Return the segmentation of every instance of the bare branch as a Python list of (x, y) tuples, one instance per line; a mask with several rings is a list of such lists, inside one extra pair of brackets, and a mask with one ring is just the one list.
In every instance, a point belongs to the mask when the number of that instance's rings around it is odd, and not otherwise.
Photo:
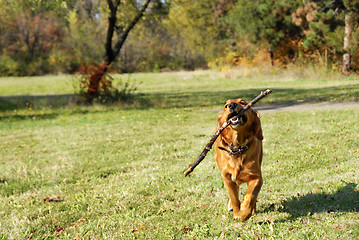
[(113, 58), (111, 62), (108, 63), (110, 63), (113, 61), (116, 56), (118, 56), (119, 52), (120, 52), (121, 48), (125, 41), (129, 33), (132, 29), (137, 23), (141, 18), (146, 10), (151, 0), (146, 0), (142, 7), (135, 18), (132, 21), (123, 32), (116, 44), (113, 50)]

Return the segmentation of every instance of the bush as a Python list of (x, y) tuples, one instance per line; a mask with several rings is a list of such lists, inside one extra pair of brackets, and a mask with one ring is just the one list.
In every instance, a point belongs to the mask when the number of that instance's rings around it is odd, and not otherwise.
[(18, 63), (6, 54), (2, 54), (0, 57), (0, 76), (14, 76), (18, 75)]
[(128, 101), (133, 93), (136, 89), (128, 80), (127, 82), (121, 81), (118, 83), (119, 89), (113, 86), (113, 78), (108, 72), (110, 67), (104, 63), (97, 65), (91, 64), (87, 65), (83, 64), (79, 71), (79, 74), (75, 78), (76, 81), (74, 82), (78, 84), (78, 89), (80, 97), (83, 101), (91, 104), (95, 102), (103, 104), (112, 103), (119, 101)]

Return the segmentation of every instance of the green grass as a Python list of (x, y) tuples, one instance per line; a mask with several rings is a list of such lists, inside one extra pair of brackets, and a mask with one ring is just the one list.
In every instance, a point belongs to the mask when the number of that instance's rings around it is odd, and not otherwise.
[(39, 95), (46, 95), (65, 94), (69, 94), (74, 93), (73, 86), (73, 78), (69, 75), (64, 75), (54, 76), (48, 75), (50, 76), (25, 77), (4, 77), (0, 78), (0, 96), (11, 96), (18, 95), (16, 96)]
[[(359, 108), (354, 107), (349, 109), (299, 112), (262, 112), (261, 117), (265, 139), (263, 166), (264, 184), (259, 196), (258, 213), (244, 223), (232, 221), (232, 213), (226, 211), (228, 197), (211, 152), (189, 177), (183, 178), (183, 172), (197, 157), (215, 130), (216, 124), (216, 110), (227, 99), (219, 99), (235, 93), (249, 97), (265, 86), (250, 86), (246, 89), (244, 85), (237, 89), (223, 88), (216, 97), (217, 89), (206, 88), (201, 96), (201, 89), (188, 89), (184, 86), (171, 90), (166, 87), (158, 92), (170, 97), (162, 105), (158, 102), (150, 107), (143, 104), (137, 109), (109, 106), (19, 109), (0, 112), (0, 239), (223, 239), (356, 239), (359, 235), (359, 177), (357, 173), (359, 154), (357, 149), (359, 144)], [(295, 91), (290, 78), (287, 82), (281, 80), (272, 84), (284, 89), (293, 89), (291, 93), (324, 96), (330, 97), (342, 85), (329, 79), (321, 90), (318, 82), (309, 86), (299, 85)], [(291, 102), (295, 97), (277, 90), (264, 99), (267, 104), (280, 101)], [(346, 79), (341, 94), (357, 97), (357, 88)], [(155, 78), (166, 78), (166, 74), (149, 75), (154, 87), (149, 86), (146, 94), (157, 94)], [(181, 88), (197, 93), (190, 98), (182, 96)], [(45, 198), (58, 196), (64, 201), (45, 202)], [(244, 184), (240, 189), (242, 197), (246, 190)], [(174, 80), (173, 85), (182, 84)], [(217, 86), (223, 81), (218, 78)]]
[[(262, 89), (271, 88), (277, 93), (270, 98), (263, 99), (260, 104), (286, 104), (316, 102), (353, 101), (359, 101), (359, 78), (355, 75), (344, 77), (335, 73), (320, 73), (302, 69), (291, 71), (287, 70), (274, 74), (265, 70), (259, 72), (259, 69), (243, 70), (239, 69), (225, 72), (209, 71), (159, 73), (143, 73), (114, 75), (114, 85), (119, 88), (123, 82), (129, 82), (138, 89), (125, 105), (130, 108), (161, 108), (184, 107), (216, 107), (224, 103), (225, 99), (234, 98), (239, 96), (249, 100), (256, 96)], [(74, 94), (74, 80), (71, 75), (58, 76), (29, 77), (21, 78), (0, 78), (0, 111), (29, 108), (38, 108), (73, 105), (76, 101)]]

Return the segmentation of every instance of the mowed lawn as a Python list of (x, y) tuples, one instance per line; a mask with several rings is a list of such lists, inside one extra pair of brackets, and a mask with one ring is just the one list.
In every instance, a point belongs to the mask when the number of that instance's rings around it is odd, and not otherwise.
[[(242, 239), (357, 239), (359, 235), (359, 162), (359, 107), (327, 110), (310, 109), (298, 112), (260, 112), (265, 139), (263, 166), (264, 183), (257, 204), (258, 213), (244, 223), (232, 220), (232, 213), (227, 211), (228, 196), (213, 158), (213, 149), (189, 177), (184, 178), (183, 172), (198, 156), (215, 130), (217, 113), (226, 99), (242, 96), (249, 101), (263, 89), (272, 88), (274, 92), (258, 104), (270, 105), (284, 103), (331, 101), (359, 101), (359, 81), (356, 77), (341, 78), (310, 78), (287, 74), (264, 76), (245, 76), (241, 73), (232, 73), (231, 77), (225, 76), (220, 72), (205, 72), (148, 74), (148, 82), (145, 74), (132, 75), (131, 79), (138, 81), (138, 91), (130, 103), (107, 106), (71, 106), (53, 107), (37, 105), (33, 108), (11, 105), (0, 113), (0, 239)], [(17, 82), (25, 80), (13, 78), (14, 88), (20, 88)], [(58, 89), (53, 94), (63, 94), (71, 91)], [(246, 188), (244, 184), (240, 189), (240, 195), (244, 195)], [(0, 78), (1, 93), (6, 92)], [(36, 94), (32, 92), (24, 92), (16, 95)], [(121, 78), (128, 79), (128, 76), (117, 76)], [(9, 100), (2, 98), (1, 103)], [(6, 88), (13, 88), (7, 83)]]

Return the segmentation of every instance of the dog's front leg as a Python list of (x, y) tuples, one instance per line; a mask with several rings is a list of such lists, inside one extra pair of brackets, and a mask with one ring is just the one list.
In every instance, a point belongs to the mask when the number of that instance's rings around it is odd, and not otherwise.
[(232, 181), (230, 176), (223, 176), (223, 179), (226, 190), (227, 189), (230, 199), (230, 205), (232, 205), (228, 207), (233, 209), (233, 215), (234, 219), (240, 219), (240, 208), (239, 193), (239, 189), (238, 185), (234, 182)]
[(261, 177), (248, 181), (248, 190), (240, 207), (240, 210), (239, 215), (242, 222), (245, 221), (250, 218), (252, 214), (255, 210), (257, 197), (263, 183), (262, 177)]

